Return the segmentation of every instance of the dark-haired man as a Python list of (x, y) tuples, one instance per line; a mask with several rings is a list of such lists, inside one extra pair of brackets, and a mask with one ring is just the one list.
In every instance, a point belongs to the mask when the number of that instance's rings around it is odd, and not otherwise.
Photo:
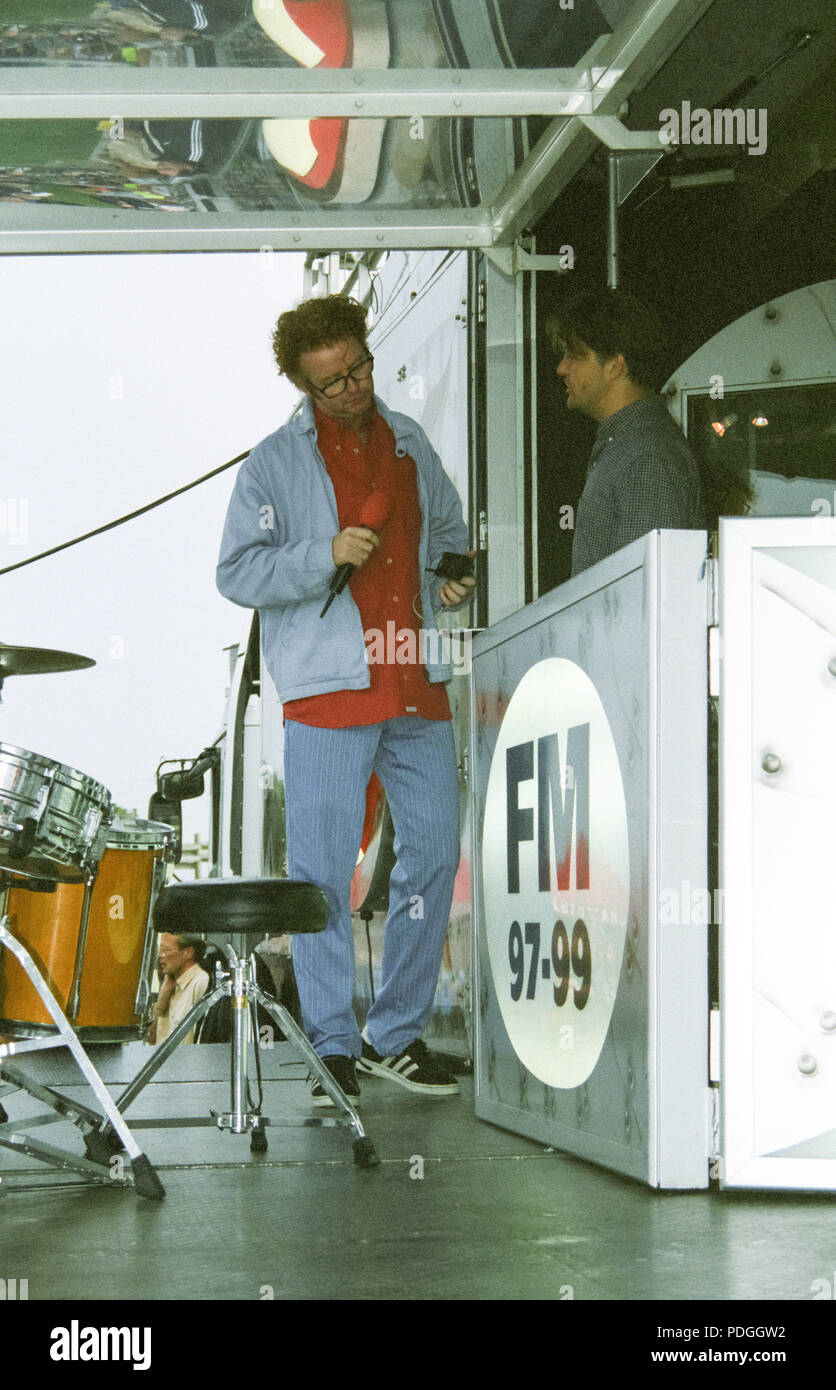
[[(252, 451), (239, 473), (228, 512), (217, 575), (219, 591), (234, 602), (259, 609), (264, 659), (285, 709), (284, 773), (289, 875), (321, 886), (332, 910), (325, 932), (293, 938), (293, 956), (305, 1030), (348, 1098), (360, 1095), (354, 1065), (424, 1095), (456, 1095), (459, 1085), (426, 1050), (421, 1038), (436, 986), (459, 858), (458, 780), (446, 682), (453, 673), (439, 645), (425, 639), (435, 610), (467, 602), (475, 580), (444, 581), (431, 575), (445, 551), (465, 552), (468, 538), (458, 495), (421, 427), (375, 397), (363, 306), (342, 295), (309, 300), (279, 318), (273, 341), (277, 366), (306, 397), (299, 413)], [(361, 843), (368, 783), (375, 772), (385, 790), (396, 833), (397, 860), (391, 879), (380, 983), (361, 1036), (353, 1011), (354, 949), (349, 890)], [(399, 639), (394, 662), (372, 661), (369, 634), (389, 631)], [(376, 493), (386, 500), (377, 532), (362, 523), (365, 506)], [(348, 586), (323, 610), (336, 569), (354, 566)], [(317, 1081), (312, 1092), (315, 1105), (331, 1103)], [(412, 646), (427, 662), (402, 659)]]
[(579, 410), (599, 423), (583, 492), (576, 511), (572, 558), (573, 576), (648, 532), (657, 528), (692, 529), (704, 525), (702, 494), (697, 466), (688, 444), (669, 415), (664, 398), (658, 394), (666, 376), (667, 343), (659, 321), (635, 297), (615, 289), (578, 298), (558, 318), (552, 332), (562, 354), (556, 370), (566, 387), (566, 408)]

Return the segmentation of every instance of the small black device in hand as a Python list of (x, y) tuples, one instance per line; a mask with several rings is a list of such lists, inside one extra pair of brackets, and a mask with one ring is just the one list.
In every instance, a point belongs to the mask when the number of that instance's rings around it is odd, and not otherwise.
[(433, 569), (429, 567), (431, 572), (442, 578), (458, 581), (466, 577), (474, 577), (474, 569), (473, 558), (467, 553), (444, 552), (437, 566)]

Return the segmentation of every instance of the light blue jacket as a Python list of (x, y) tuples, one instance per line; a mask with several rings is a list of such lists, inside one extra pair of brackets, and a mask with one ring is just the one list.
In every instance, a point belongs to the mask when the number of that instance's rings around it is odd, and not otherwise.
[[(264, 659), (282, 702), (341, 689), (367, 689), (370, 678), (361, 616), (348, 586), (334, 599), (324, 619), (320, 615), (334, 570), (331, 542), (340, 529), (334, 488), (318, 448), (312, 403), (307, 397), (299, 413), (254, 448), (239, 470), (227, 514), (217, 571), (219, 592), (234, 603), (259, 610)], [(430, 615), (440, 607), (439, 592), (443, 581), (425, 571), (436, 566), (445, 551), (464, 552), (469, 546), (459, 497), (420, 425), (407, 416), (390, 410), (376, 397), (378, 410), (394, 434), (398, 458), (408, 454), (415, 462), (422, 520), (418, 556), (423, 614)], [(451, 665), (429, 661), (426, 668), (430, 682), (444, 682), (453, 676)]]

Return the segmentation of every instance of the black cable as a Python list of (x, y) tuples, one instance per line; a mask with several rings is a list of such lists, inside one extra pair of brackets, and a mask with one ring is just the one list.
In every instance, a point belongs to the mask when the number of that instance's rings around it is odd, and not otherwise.
[(62, 543), (38, 554), (1, 569), (0, 576), (4, 575), (70, 548), (86, 540), (109, 531), (158, 507), (196, 487), (243, 461), (250, 453), (249, 449), (199, 478), (134, 511), (71, 540)]
[(367, 915), (361, 914), (365, 923), (368, 953), (368, 963), (370, 990), (372, 1005), (375, 1001), (375, 994), (372, 959), (372, 950), (370, 932), (370, 928), (371, 914)]

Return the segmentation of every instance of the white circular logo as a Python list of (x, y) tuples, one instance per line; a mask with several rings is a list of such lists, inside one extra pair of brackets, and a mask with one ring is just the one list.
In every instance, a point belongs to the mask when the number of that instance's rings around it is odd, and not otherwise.
[(515, 689), (500, 729), (489, 776), (483, 827), (482, 860), (483, 901), (491, 969), (505, 1028), (518, 1057), (537, 1079), (559, 1088), (576, 1088), (590, 1076), (600, 1056), (613, 1011), (623, 957), (629, 901), (629, 852), (626, 805), (615, 743), (601, 700), (585, 671), (565, 658), (548, 658), (530, 668)]

